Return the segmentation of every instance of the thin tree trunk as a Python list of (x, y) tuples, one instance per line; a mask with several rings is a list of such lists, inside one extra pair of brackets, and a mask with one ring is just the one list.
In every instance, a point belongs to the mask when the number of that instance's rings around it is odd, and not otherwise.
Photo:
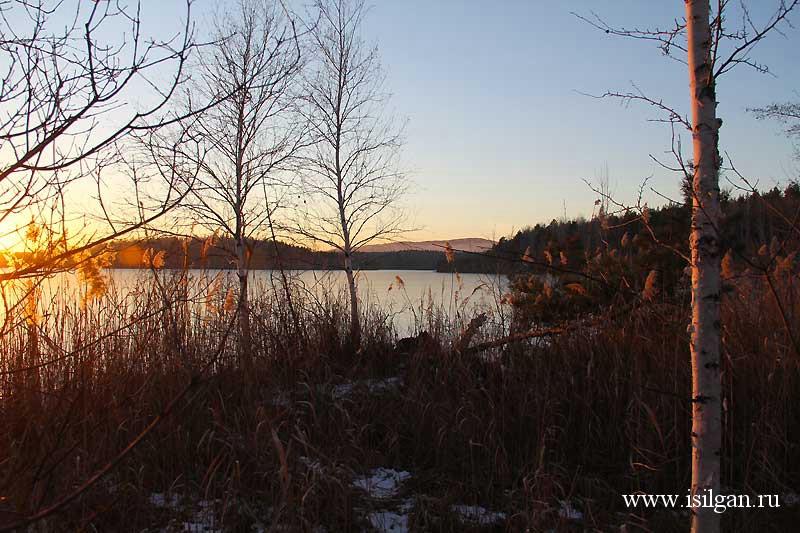
[(285, 271), (283, 262), (279, 247), (271, 214), (268, 207), (267, 216), (268, 225), (270, 229), (275, 256), (276, 264), (281, 276), (281, 281), (288, 308), (294, 329), (294, 336), (297, 340), (298, 344), (298, 354), (305, 354), (306, 342), (305, 335), (300, 325), (300, 321), (294, 305), (291, 290), (291, 286)]
[[(348, 220), (345, 210), (345, 199), (343, 173), (341, 161), (342, 131), (341, 105), (344, 92), (344, 82), (341, 67), (339, 73), (336, 109), (336, 114), (335, 169), (337, 180), (337, 200), (343, 239), (344, 264), (348, 285), (350, 301), (350, 341), (355, 348), (359, 347), (361, 342), (361, 329), (359, 317), (357, 291), (352, 265), (352, 245)], [(345, 57), (340, 57), (341, 61)]]
[(352, 258), (350, 252), (346, 250), (344, 262), (348, 285), (350, 301), (350, 334), (352, 344), (357, 347), (360, 346), (361, 338), (361, 330), (358, 305), (357, 291), (354, 274), (352, 266)]
[(39, 344), (38, 328), (36, 323), (36, 319), (31, 317), (27, 326), (28, 330), (28, 337), (27, 354), (28, 356), (27, 365), (30, 369), (27, 373), (28, 380), (23, 378), (24, 385), (23, 396), (29, 398), (28, 405), (33, 406), (40, 407), (40, 401), (42, 397), (41, 375), (41, 371), (39, 367), (41, 354)]
[(236, 248), (237, 275), (239, 283), (239, 295), (237, 311), (238, 313), (238, 323), (239, 333), (238, 352), (240, 363), (247, 372), (252, 371), (252, 348), (250, 322), (250, 312), (248, 292), (248, 261), (246, 243), (241, 239), (237, 239)]
[[(709, 0), (686, 0), (686, 13), (688, 40), (688, 66), (690, 82), (693, 134), (693, 158), (694, 164), (692, 225), (690, 239), (692, 262), (692, 300), (691, 351), (693, 380), (692, 403), (692, 494), (701, 497), (719, 494), (722, 421), (720, 366), (720, 251), (718, 234), (720, 215), (718, 172), (720, 167), (718, 148), (719, 128), (721, 123), (717, 120), (715, 86), (711, 62), (712, 38), (709, 23), (710, 11)], [(693, 507), (692, 533), (717, 533), (720, 529), (720, 515), (714, 512), (713, 506)]]

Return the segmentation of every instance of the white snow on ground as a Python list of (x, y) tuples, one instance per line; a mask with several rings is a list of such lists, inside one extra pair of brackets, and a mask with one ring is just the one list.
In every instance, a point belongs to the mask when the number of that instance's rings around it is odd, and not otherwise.
[[(379, 501), (378, 507), (392, 505), (387, 500), (396, 497), (403, 483), (412, 476), (408, 471), (399, 471), (394, 469), (379, 467), (370, 471), (368, 475), (352, 480), (352, 486), (365, 491), (370, 499)], [(374, 529), (380, 532), (405, 533), (409, 532), (410, 513), (414, 506), (414, 498), (407, 498), (394, 509), (377, 509), (367, 513), (366, 519)]]
[(381, 380), (371, 379), (361, 380), (343, 383), (332, 388), (331, 395), (334, 399), (339, 400), (345, 398), (350, 395), (356, 390), (361, 389), (365, 389), (371, 394), (376, 394), (398, 389), (403, 383), (402, 377), (390, 377)]
[(373, 528), (380, 532), (388, 532), (407, 533), (409, 530), (409, 517), (405, 514), (401, 514), (391, 511), (380, 511), (378, 512), (372, 512), (368, 514), (367, 518)]
[(201, 500), (197, 502), (190, 521), (183, 521), (183, 531), (186, 533), (222, 533), (222, 530), (217, 528), (218, 520), (213, 507), (213, 502), (206, 500)]
[(410, 498), (403, 501), (397, 510), (389, 510), (375, 511), (371, 512), (367, 515), (367, 519), (374, 529), (383, 533), (407, 533), (410, 531), (409, 526), (410, 521), (409, 514), (414, 506), (414, 499)]
[(176, 494), (166, 493), (152, 493), (149, 499), (150, 503), (156, 507), (163, 508), (174, 509), (178, 507), (180, 496)]
[(506, 518), (506, 514), (502, 512), (496, 512), (490, 511), (481, 506), (452, 505), (450, 510), (457, 514), (462, 522), (478, 525), (491, 525), (503, 522)]
[(352, 486), (366, 491), (371, 499), (385, 499), (394, 497), (399, 489), (401, 484), (412, 476), (408, 471), (400, 471), (380, 467), (372, 470), (369, 475), (353, 480)]
[(573, 507), (569, 501), (561, 501), (561, 507), (559, 511), (559, 516), (566, 519), (571, 520), (582, 520), (584, 516), (582, 512)]
[(223, 531), (207, 524), (202, 522), (183, 522), (183, 526), (182, 533), (223, 533)]
[(152, 505), (159, 508), (166, 509), (180, 513), (180, 517), (170, 521), (170, 523), (166, 528), (162, 529), (162, 533), (172, 532), (191, 533), (222, 533), (222, 530), (218, 528), (219, 522), (214, 509), (214, 502), (202, 499), (194, 501), (186, 500), (181, 504), (181, 495), (172, 493), (151, 493), (149, 500)]

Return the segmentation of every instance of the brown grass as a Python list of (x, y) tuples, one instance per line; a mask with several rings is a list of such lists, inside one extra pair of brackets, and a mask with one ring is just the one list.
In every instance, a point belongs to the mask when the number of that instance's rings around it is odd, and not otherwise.
[[(688, 359), (686, 302), (652, 303), (617, 313), (548, 341), (534, 340), (479, 354), (457, 354), (449, 348), (471, 317), (420, 302), (417, 327), (433, 336), (409, 356), (395, 351), (392, 323), (378, 308), (366, 310), (363, 347), (357, 354), (346, 348), (346, 300), (335, 294), (319, 302), (295, 288), (299, 330), (284, 300), (261, 293), (252, 303), (255, 370), (244, 375), (237, 366), (235, 338), (228, 339), (219, 357), (210, 360), (231, 318), (224, 305), (226, 290), (218, 291), (214, 305), (186, 304), (194, 288), (165, 280), (161, 287), (145, 283), (132, 301), (113, 289), (86, 307), (59, 298), (40, 319), (36, 337), (22, 325), (3, 338), (0, 376), (0, 526), (41, 510), (79, 485), (127, 445), (204, 366), (210, 366), (184, 400), (121, 464), (61, 512), (46, 518), (47, 531), (156, 531), (194, 521), (200, 501), (209, 502), (221, 530), (245, 531), (282, 525), (287, 530), (359, 531), (370, 528), (365, 518), (369, 509), (395, 507), (413, 496), (409, 517), (413, 531), (613, 530), (627, 523), (628, 531), (684, 531), (686, 516), (666, 510), (625, 509), (620, 494), (637, 492), (685, 495), (690, 479), (690, 368)], [(745, 494), (785, 494), (798, 491), (800, 424), (800, 370), (773, 301), (758, 278), (741, 277), (724, 300), (726, 431), (723, 486)], [(387, 503), (370, 500), (350, 482), (374, 467), (391, 467), (412, 473), (398, 494)], [(731, 531), (781, 531), (792, 508), (727, 510), (724, 525)], [(490, 526), (465, 525), (452, 510), (454, 504), (478, 505), (506, 514), (506, 522)], [(175, 509), (154, 504), (152, 493), (168, 493), (181, 498)], [(582, 521), (561, 517), (562, 501), (583, 512)], [(795, 290), (787, 280), (780, 287), (785, 301), (800, 304)], [(400, 387), (369, 388), (384, 378), (401, 378)], [(497, 324), (485, 327), (483, 339), (503, 333)], [(36, 370), (21, 370), (36, 362), (51, 362)]]

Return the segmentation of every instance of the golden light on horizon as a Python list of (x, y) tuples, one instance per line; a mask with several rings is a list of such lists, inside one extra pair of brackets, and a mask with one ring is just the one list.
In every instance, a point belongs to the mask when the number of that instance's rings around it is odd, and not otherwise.
[(14, 253), (16, 251), (21, 251), (22, 242), (18, 235), (17, 230), (8, 231), (6, 230), (0, 230), (0, 254)]

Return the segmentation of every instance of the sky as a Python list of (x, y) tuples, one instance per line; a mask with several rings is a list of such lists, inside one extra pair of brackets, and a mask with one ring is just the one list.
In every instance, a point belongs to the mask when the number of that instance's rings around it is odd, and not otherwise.
[[(614, 197), (632, 204), (643, 181), (668, 197), (678, 198), (679, 176), (660, 167), (650, 155), (670, 163), (670, 129), (659, 112), (642, 104), (623, 105), (619, 100), (591, 98), (607, 91), (629, 92), (636, 88), (687, 115), (690, 101), (686, 65), (663, 56), (655, 43), (612, 36), (589, 26), (570, 12), (590, 17), (594, 12), (613, 26), (648, 28), (671, 26), (685, 14), (681, 0), (574, 0), (567, 2), (529, 0), (478, 1), (474, 0), (379, 0), (371, 2), (362, 30), (365, 40), (377, 44), (391, 97), (389, 110), (406, 125), (402, 164), (414, 184), (406, 201), (416, 231), (408, 235), (409, 240), (473, 237), (498, 238), (527, 226), (563, 217), (591, 216), (597, 196), (585, 181), (595, 182), (607, 168)], [(800, 167), (779, 123), (758, 120), (746, 109), (776, 102), (800, 100), (800, 28), (783, 27), (783, 34), (774, 33), (756, 47), (753, 58), (769, 66), (772, 75), (761, 74), (743, 66), (724, 76), (718, 83), (718, 115), (724, 122), (720, 135), (721, 147), (741, 172), (767, 188), (798, 177)], [(144, 27), (156, 35), (179, 31), (185, 3), (178, 0), (142, 0)], [(213, 22), (214, 0), (196, 0), (192, 9), (200, 37)], [(763, 23), (775, 10), (777, 0), (748, 1), (755, 24)], [(734, 1), (728, 27), (739, 27), (741, 13)], [(681, 133), (686, 158), (690, 157), (691, 136)], [(644, 198), (653, 206), (664, 202), (648, 190)], [(800, 26), (800, 10), (789, 19)], [(290, 4), (302, 10), (302, 0)]]
[[(366, 24), (369, 37), (378, 41), (396, 111), (409, 119), (405, 159), (418, 186), (413, 205), (426, 237), (441, 238), (469, 236), (498, 237), (524, 227), (564, 216), (591, 216), (596, 196), (583, 180), (596, 180), (607, 166), (613, 192), (624, 202), (634, 202), (642, 180), (651, 176), (650, 185), (667, 196), (678, 197), (678, 176), (661, 168), (649, 156), (665, 157), (672, 138), (668, 124), (650, 122), (662, 115), (644, 105), (621, 105), (620, 101), (595, 99), (581, 93), (628, 92), (636, 85), (647, 95), (688, 113), (689, 94), (687, 66), (663, 56), (653, 43), (608, 35), (579, 20), (571, 11), (590, 17), (593, 11), (616, 27), (666, 27), (683, 16), (684, 2), (628, 0), (551, 2), (529, 1), (480, 2), (440, 0), (374, 3)], [(768, 186), (798, 175), (790, 146), (777, 123), (758, 121), (746, 108), (800, 98), (800, 37), (797, 30), (787, 29), (785, 38), (777, 34), (759, 45), (752, 57), (769, 65), (774, 77), (739, 68), (718, 82), (719, 115), (723, 120), (721, 149), (728, 152), (739, 170)], [(760, 0), (751, 12), (756, 21), (768, 19), (776, 2)], [(691, 148), (691, 136), (684, 135), (684, 147)], [(657, 196), (649, 194), (651, 203), (659, 203)], [(800, 12), (791, 19), (800, 24)]]

